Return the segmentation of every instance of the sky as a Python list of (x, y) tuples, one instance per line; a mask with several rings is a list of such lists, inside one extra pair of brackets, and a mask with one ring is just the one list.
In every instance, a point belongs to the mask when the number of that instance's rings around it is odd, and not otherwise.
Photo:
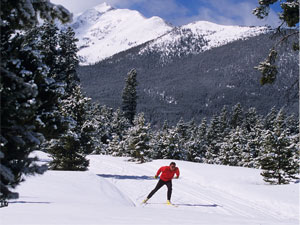
[(139, 11), (142, 14), (146, 17), (158, 16), (162, 18), (173, 25), (178, 26), (200, 20), (208, 21), (219, 24), (226, 25), (259, 26), (262, 25), (279, 26), (279, 21), (277, 13), (279, 8), (278, 6), (271, 9), (268, 18), (261, 20), (256, 18), (252, 13), (253, 9), (258, 6), (258, 0), (49, 0), (53, 3), (62, 5), (75, 15), (104, 2), (116, 8), (125, 8)]

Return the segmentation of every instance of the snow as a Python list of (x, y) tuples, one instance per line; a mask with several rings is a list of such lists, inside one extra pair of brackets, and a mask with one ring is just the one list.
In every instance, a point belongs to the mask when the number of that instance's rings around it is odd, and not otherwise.
[[(143, 54), (146, 52), (153, 52), (151, 51), (160, 52), (163, 63), (168, 57), (176, 55), (182, 55), (197, 54), (204, 51), (227, 44), (234, 41), (242, 40), (268, 32), (270, 30), (266, 27), (256, 27), (220, 25), (211, 22), (205, 21), (197, 21), (180, 27), (156, 39), (140, 50), (139, 54)], [(180, 47), (182, 44), (182, 40), (188, 41), (189, 40), (193, 40), (192, 43), (189, 43), (189, 47), (179, 51)], [(201, 37), (205, 40), (206, 44), (203, 46), (201, 46)]]
[[(172, 202), (180, 207), (166, 206), (166, 187), (161, 188), (149, 201), (148, 205), (141, 205), (142, 201), (155, 186), (157, 182), (153, 177), (160, 166), (168, 165), (171, 160), (156, 160), (142, 164), (128, 161), (128, 158), (97, 155), (91, 155), (89, 171), (84, 172), (68, 171), (48, 171), (43, 175), (30, 177), (17, 188), (21, 198), (9, 201), (9, 206), (0, 210), (1, 224), (99, 224), (171, 224), (207, 224), (238, 225), (243, 224), (248, 225), (252, 224), (275, 225), (295, 225), (299, 223), (299, 183), (279, 186), (268, 185), (263, 182), (259, 170), (246, 168), (212, 165), (173, 160), (179, 168), (181, 175), (179, 179), (173, 180), (173, 187)], [(43, 164), (51, 160), (47, 154), (40, 152), (36, 152)]]
[(255, 27), (239, 26), (219, 25), (211, 22), (205, 21), (196, 21), (198, 22), (191, 23), (187, 25), (183, 26), (183, 28), (191, 29), (192, 31), (193, 32), (203, 36), (209, 41), (208, 44), (207, 49), (220, 46), (236, 40), (243, 39), (253, 36), (257, 36), (258, 35), (266, 32), (267, 31), (267, 27)]
[[(199, 53), (237, 40), (244, 39), (262, 34), (270, 30), (266, 27), (227, 26), (225, 25), (220, 25), (206, 21), (198, 21), (179, 27), (174, 27), (169, 24), (159, 17), (155, 16), (150, 18), (145, 17), (137, 11), (126, 9), (115, 9), (106, 3), (102, 3), (74, 17), (74, 22), (70, 25), (74, 28), (78, 42), (80, 65), (86, 65), (93, 64), (133, 47), (149, 42), (140, 50), (139, 54), (142, 54), (153, 51), (158, 52), (162, 55), (162, 62), (167, 62), (167, 59), (174, 56), (179, 56)], [(204, 46), (203, 39), (206, 42)]]
[(104, 3), (86, 11), (75, 18), (72, 26), (75, 30), (76, 36), (79, 40), (78, 44), (79, 50), (78, 54), (81, 60), (82, 65), (92, 64), (111, 56), (117, 53), (154, 39), (164, 34), (172, 29), (172, 27), (166, 24), (163, 19), (156, 17), (146, 18), (136, 11), (125, 9), (115, 9), (105, 3)]

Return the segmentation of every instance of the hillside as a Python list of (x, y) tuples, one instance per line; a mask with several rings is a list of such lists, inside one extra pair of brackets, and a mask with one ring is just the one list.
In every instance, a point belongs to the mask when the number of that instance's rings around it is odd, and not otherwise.
[[(9, 206), (0, 210), (1, 224), (85, 224), (164, 224), (168, 225), (179, 224), (193, 224), (252, 225), (256, 224), (273, 225), (295, 225), (299, 223), (299, 183), (286, 185), (275, 186), (265, 184), (259, 174), (260, 170), (246, 168), (211, 165), (179, 161), (175, 161), (181, 173), (179, 180), (173, 180), (173, 187), (172, 202), (178, 206), (177, 208), (165, 205), (166, 197), (166, 188), (164, 187), (153, 196), (147, 205), (141, 205), (140, 203), (154, 187), (158, 181), (152, 178), (160, 166), (169, 164), (171, 160), (156, 160), (142, 164), (127, 161), (127, 158), (92, 155), (88, 157), (91, 163), (88, 172), (47, 171), (43, 176), (30, 177), (16, 190), (20, 193), (20, 197), (17, 201), (11, 200)], [(43, 162), (49, 161), (47, 155), (37, 152)]]
[(110, 58), (91, 66), (84, 66), (77, 68), (80, 77), (83, 89), (93, 100), (115, 108), (121, 107), (121, 94), (124, 86), (127, 73), (131, 68), (136, 68), (138, 73), (138, 111), (143, 111), (150, 122), (154, 125), (161, 125), (165, 119), (174, 124), (182, 117), (186, 120), (190, 120), (193, 116), (198, 123), (203, 117), (210, 117), (221, 110), (224, 105), (231, 107), (239, 101), (244, 108), (256, 107), (259, 113), (264, 114), (268, 113), (273, 106), (280, 108), (284, 106), (289, 113), (298, 113), (298, 100), (294, 97), (298, 87), (290, 88), (298, 77), (299, 71), (297, 53), (290, 49), (288, 44), (281, 48), (278, 58), (279, 70), (278, 78), (274, 85), (260, 86), (259, 81), (261, 74), (253, 68), (266, 56), (276, 40), (271, 39), (272, 34), (263, 34), (238, 40), (194, 54), (182, 55), (173, 55), (167, 63), (161, 63), (162, 55), (156, 51), (147, 51), (141, 54), (142, 50), (150, 46), (152, 41), (115, 55)]

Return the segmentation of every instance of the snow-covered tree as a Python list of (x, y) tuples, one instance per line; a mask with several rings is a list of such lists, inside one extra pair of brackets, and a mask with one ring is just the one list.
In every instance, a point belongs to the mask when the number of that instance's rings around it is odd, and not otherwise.
[(263, 134), (261, 146), (261, 150), (259, 158), (259, 163), (262, 170), (263, 170), (261, 174), (266, 182), (273, 184), (288, 184), (291, 180), (296, 179), (299, 172), (299, 150), (296, 144), (299, 140), (295, 141), (290, 135), (289, 129), (284, 127), (284, 122), (285, 116), (282, 110), (280, 110), (274, 122), (274, 130), (266, 130)]
[[(38, 159), (29, 156), (35, 147), (43, 142), (46, 131), (49, 135), (50, 130), (45, 131), (37, 129), (39, 123), (40, 127), (50, 121), (41, 120), (38, 110), (43, 108), (46, 112), (50, 113), (57, 103), (57, 98), (62, 90), (49, 76), (49, 66), (44, 63), (42, 53), (36, 46), (33, 40), (27, 41), (23, 30), (36, 26), (39, 22), (38, 17), (47, 21), (53, 21), (56, 19), (66, 22), (70, 20), (71, 16), (69, 12), (61, 6), (56, 6), (48, 1), (36, 1), (32, 0), (22, 1), (13, 1), (3, 0), (1, 3), (1, 18), (0, 22), (1, 30), (1, 78), (1, 84), (0, 88), (1, 100), (1, 135), (0, 139), (1, 151), (1, 169), (0, 176), (1, 199), (15, 198), (18, 197), (17, 193), (13, 193), (11, 189), (15, 188), (19, 183), (25, 179), (24, 175), (37, 173), (41, 173), (46, 169), (33, 163)], [(46, 90), (49, 95), (43, 95), (40, 90)], [(54, 92), (55, 99), (51, 99), (51, 92)]]
[[(153, 150), (151, 156), (154, 159), (162, 159), (167, 155), (165, 152), (168, 147), (168, 143), (167, 138), (168, 134), (168, 130), (167, 125), (160, 130), (154, 131), (153, 133), (153, 137), (151, 143), (151, 147)], [(165, 123), (166, 125), (166, 120)]]
[(220, 164), (224, 165), (237, 166), (242, 166), (242, 162), (243, 152), (245, 148), (246, 144), (245, 136), (242, 128), (238, 127), (236, 129), (232, 129), (230, 133), (225, 137), (223, 142), (219, 144), (220, 148), (220, 150), (219, 155), (217, 160)]
[(228, 107), (224, 106), (221, 112), (219, 117), (220, 127), (220, 135), (221, 133), (223, 137), (226, 136), (230, 129), (229, 126), (229, 121), (227, 108)]
[(95, 129), (95, 125), (93, 121), (89, 117), (89, 106), (90, 99), (86, 97), (81, 93), (80, 86), (76, 86), (73, 90), (73, 94), (66, 99), (62, 100), (62, 104), (60, 109), (62, 114), (70, 120), (68, 132), (66, 134), (62, 134), (57, 140), (52, 140), (50, 145), (48, 151), (53, 159), (50, 164), (50, 168), (57, 170), (86, 170), (89, 164), (87, 159), (84, 159), (86, 155), (91, 153), (94, 149), (94, 143), (92, 139), (92, 135)]
[(170, 128), (167, 133), (163, 140), (164, 142), (165, 149), (162, 150), (163, 158), (166, 159), (176, 159), (180, 160), (184, 158), (185, 157), (181, 154), (183, 153), (182, 149), (179, 148), (179, 136), (177, 132), (176, 132), (174, 128)]
[(256, 122), (255, 126), (252, 125), (250, 131), (245, 127), (244, 126), (245, 132), (245, 136), (247, 143), (245, 147), (244, 148), (241, 162), (241, 166), (246, 167), (257, 168), (259, 167), (258, 162), (258, 157), (261, 147), (262, 136), (263, 128), (263, 124), (261, 119), (259, 118)]
[(110, 140), (107, 149), (107, 153), (113, 156), (128, 156), (125, 151), (125, 140), (122, 140), (119, 135), (115, 134), (114, 134), (112, 138), (112, 140)]
[(244, 121), (242, 126), (249, 132), (255, 127), (259, 119), (258, 115), (257, 114), (256, 108), (252, 107), (250, 108), (249, 108), (245, 114), (245, 116)]
[(220, 148), (218, 144), (221, 140), (222, 141), (221, 131), (219, 117), (216, 115), (214, 115), (211, 119), (210, 123), (207, 129), (207, 135), (206, 133), (207, 142), (207, 146), (208, 146), (205, 157), (205, 163), (214, 164), (219, 155), (219, 152)]
[(79, 62), (77, 54), (78, 50), (76, 43), (79, 39), (75, 38), (75, 33), (71, 27), (69, 27), (65, 30), (61, 30), (58, 36), (59, 52), (58, 57), (58, 61), (59, 75), (60, 79), (67, 83), (67, 85), (66, 89), (67, 93), (71, 93), (73, 89), (76, 85), (79, 85), (79, 78), (76, 71)]
[(276, 118), (278, 111), (275, 107), (272, 107), (271, 111), (268, 113), (264, 119), (264, 129), (269, 130), (273, 130), (274, 122)]
[[(279, 6), (281, 6), (276, 9), (279, 11), (278, 15), (278, 19), (281, 21), (279, 26), (275, 29), (277, 35), (281, 36), (279, 40), (271, 49), (269, 54), (265, 60), (259, 63), (260, 64), (256, 67), (262, 74), (260, 82), (263, 85), (269, 83), (273, 83), (276, 79), (278, 71), (276, 63), (279, 46), (292, 40), (292, 46), (295, 51), (299, 51), (299, 41), (294, 41), (299, 38), (299, 0), (258, 0), (259, 6), (253, 10), (253, 14), (259, 18), (259, 19), (263, 19), (268, 16), (270, 11), (270, 7), (274, 4), (280, 2)], [(299, 79), (297, 79), (293, 85), (299, 84)], [(286, 29), (287, 26), (290, 29)], [(294, 36), (296, 38), (293, 40)]]
[(135, 118), (133, 122), (133, 126), (129, 129), (128, 129), (125, 142), (125, 152), (129, 153), (133, 160), (136, 160), (142, 163), (150, 160), (151, 153), (152, 149), (150, 144), (152, 136), (151, 131), (150, 124), (145, 121), (144, 114), (140, 112)]
[(235, 128), (242, 125), (243, 121), (243, 111), (242, 107), (240, 103), (237, 103), (232, 109), (232, 114), (229, 122), (231, 127), (231, 128)]

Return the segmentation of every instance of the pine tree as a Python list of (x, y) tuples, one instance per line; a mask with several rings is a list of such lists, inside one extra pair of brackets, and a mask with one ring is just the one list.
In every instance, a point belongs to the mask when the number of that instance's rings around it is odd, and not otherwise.
[(71, 93), (73, 89), (76, 85), (79, 85), (79, 78), (77, 74), (76, 69), (79, 63), (78, 57), (77, 55), (78, 49), (76, 43), (79, 39), (75, 38), (75, 33), (71, 27), (69, 27), (65, 30), (63, 30), (59, 32), (58, 39), (59, 48), (58, 61), (59, 74), (60, 80), (61, 80), (67, 83), (66, 92)]
[(71, 17), (70, 13), (64, 8), (60, 6), (56, 6), (48, 1), (18, 1), (17, 5), (15, 1), (2, 0), (1, 3), (1, 19), (0, 24), (1, 28), (1, 78), (1, 86), (0, 90), (1, 98), (1, 135), (0, 139), (1, 151), (0, 179), (1, 199), (17, 198), (18, 194), (11, 191), (25, 179), (25, 175), (39, 173), (43, 173), (46, 168), (34, 164), (37, 159), (29, 156), (35, 147), (43, 142), (46, 134), (41, 130), (37, 129), (38, 125), (44, 126), (46, 121), (41, 121), (38, 109), (47, 102), (48, 100), (50, 109), (57, 104), (57, 99), (46, 98), (39, 92), (43, 89), (50, 89), (48, 93), (52, 91), (56, 92), (55, 96), (59, 96), (59, 89), (53, 85), (51, 87), (52, 80), (48, 77), (49, 69), (43, 60), (41, 52), (35, 45), (33, 40), (27, 41), (23, 30), (30, 28), (38, 24), (38, 14), (42, 20), (53, 21), (57, 18), (64, 22), (69, 21)]
[(126, 136), (125, 147), (125, 151), (129, 153), (133, 160), (136, 160), (142, 163), (143, 163), (150, 160), (151, 152), (152, 150), (150, 144), (152, 136), (150, 126), (150, 124), (145, 122), (144, 114), (140, 112), (135, 118), (133, 122), (134, 126), (131, 127), (128, 131)]
[[(281, 21), (279, 26), (275, 29), (277, 35), (282, 36), (277, 43), (272, 47), (268, 56), (264, 61), (260, 62), (258, 66), (254, 68), (259, 70), (262, 74), (260, 82), (263, 85), (269, 83), (273, 83), (276, 79), (278, 71), (276, 63), (277, 57), (278, 46), (288, 43), (292, 40), (292, 47), (295, 51), (299, 51), (299, 42), (293, 40), (293, 37), (296, 37), (298, 41), (299, 31), (298, 27), (299, 23), (299, 0), (259, 0), (259, 6), (254, 9), (252, 13), (260, 19), (263, 19), (269, 15), (271, 5), (280, 2), (279, 6), (277, 10), (279, 10), (278, 16)], [(295, 83), (294, 81), (292, 86), (293, 86), (300, 82), (298, 78)], [(290, 29), (286, 29), (287, 26)]]
[(218, 159), (220, 148), (218, 144), (218, 143), (222, 141), (222, 137), (220, 136), (221, 132), (219, 117), (216, 115), (214, 115), (211, 120), (208, 128), (207, 129), (207, 136), (206, 134), (207, 140), (207, 144), (208, 146), (205, 157), (205, 163), (213, 164), (218, 162), (216, 160)]
[(220, 135), (221, 133), (224, 138), (228, 133), (229, 131), (229, 121), (227, 108), (228, 107), (224, 106), (219, 117), (220, 125)]
[(258, 168), (259, 168), (258, 157), (260, 151), (262, 139), (262, 134), (264, 130), (263, 127), (262, 119), (258, 118), (255, 125), (251, 124), (251, 128), (250, 132), (246, 127), (245, 139), (246, 137), (247, 143), (243, 151), (241, 166), (245, 167)]
[(288, 128), (284, 128), (284, 124), (285, 116), (282, 109), (280, 110), (274, 122), (274, 130), (267, 130), (263, 133), (263, 137), (261, 153), (259, 159), (260, 166), (262, 170), (263, 170), (261, 174), (266, 182), (273, 184), (287, 184), (292, 180), (297, 178), (298, 171), (299, 167), (299, 151), (297, 148), (296, 144), (290, 136)]
[(128, 119), (131, 124), (133, 124), (133, 121), (136, 113), (137, 101), (137, 93), (136, 89), (137, 85), (137, 73), (135, 69), (132, 69), (127, 75), (126, 84), (122, 94), (122, 109), (126, 118)]
[(130, 156), (125, 153), (125, 144), (124, 140), (121, 140), (119, 136), (120, 135), (114, 134), (112, 138), (109, 142), (107, 149), (108, 154), (112, 155), (113, 156)]
[(80, 86), (76, 86), (73, 91), (73, 95), (71, 95), (66, 99), (62, 100), (61, 112), (65, 117), (69, 116), (70, 124), (69, 122), (70, 127), (67, 133), (60, 136), (58, 140), (52, 140), (48, 150), (53, 160), (50, 164), (50, 167), (55, 170), (86, 170), (89, 164), (89, 163), (85, 156), (93, 151), (94, 147), (94, 143), (92, 139), (92, 134), (95, 129), (94, 124), (89, 118), (88, 111), (89, 113), (89, 105), (90, 99), (82, 95), (80, 88)]
[(267, 114), (264, 120), (264, 129), (267, 130), (273, 130), (274, 128), (273, 129), (274, 122), (276, 118), (278, 112), (276, 108), (274, 107), (272, 107), (271, 112)]
[(238, 127), (236, 129), (232, 129), (228, 135), (220, 145), (220, 152), (218, 158), (218, 162), (223, 165), (238, 166), (242, 166), (242, 163), (243, 151), (245, 148), (247, 142), (246, 141), (242, 128)]
[(299, 136), (299, 121), (294, 114), (291, 114), (291, 115), (287, 117), (285, 121), (286, 125), (286, 126), (289, 130), (291, 134), (292, 135), (296, 135), (298, 134)]
[(117, 109), (117, 110), (113, 112), (111, 125), (112, 127), (112, 133), (115, 134), (120, 135), (118, 136), (122, 139), (126, 131), (126, 130), (130, 128), (130, 124), (128, 120), (126, 119), (124, 115), (120, 109)]
[(163, 141), (163, 145), (166, 148), (162, 149), (162, 154), (164, 159), (175, 159), (179, 160), (183, 159), (182, 155), (182, 151), (179, 147), (179, 141), (180, 139), (178, 134), (175, 130), (175, 128), (170, 128), (166, 134), (165, 136), (164, 134), (162, 141)]
[(252, 108), (249, 108), (245, 114), (245, 117), (244, 122), (242, 126), (249, 132), (252, 130), (257, 123), (259, 118), (258, 117), (256, 109), (254, 107), (250, 107)]
[(198, 131), (198, 138), (200, 142), (200, 145), (198, 150), (198, 154), (196, 160), (199, 162), (204, 162), (208, 147), (207, 134), (207, 122), (206, 118), (203, 118), (200, 125), (199, 124)]
[(237, 103), (232, 109), (232, 113), (230, 121), (230, 125), (233, 129), (239, 126), (242, 126), (243, 120), (243, 111), (242, 107), (240, 103)]

